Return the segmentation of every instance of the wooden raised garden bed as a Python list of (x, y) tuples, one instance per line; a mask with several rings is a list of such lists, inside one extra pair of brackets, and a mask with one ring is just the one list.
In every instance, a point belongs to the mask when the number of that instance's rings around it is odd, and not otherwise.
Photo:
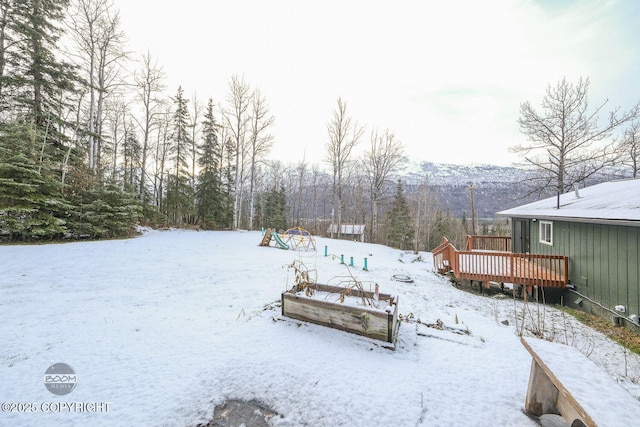
[(398, 311), (398, 297), (380, 293), (376, 299), (373, 292), (359, 290), (354, 288), (333, 286), (313, 283), (301, 283), (282, 293), (281, 298), (282, 314), (288, 317), (313, 323), (349, 332), (388, 342), (395, 343), (399, 326)]

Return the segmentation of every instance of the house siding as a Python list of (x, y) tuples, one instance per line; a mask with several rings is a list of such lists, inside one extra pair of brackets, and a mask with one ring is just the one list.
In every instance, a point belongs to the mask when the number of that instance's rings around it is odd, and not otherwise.
[(530, 231), (530, 254), (564, 255), (569, 257), (569, 281), (576, 286), (578, 292), (611, 309), (618, 305), (623, 305), (627, 307), (625, 315), (640, 314), (640, 227), (561, 221), (553, 220), (553, 245), (542, 244), (539, 240), (539, 221), (529, 221)]

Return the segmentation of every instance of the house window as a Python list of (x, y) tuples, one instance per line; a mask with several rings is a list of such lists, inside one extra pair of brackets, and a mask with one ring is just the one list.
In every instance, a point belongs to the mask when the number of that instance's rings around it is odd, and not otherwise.
[(551, 245), (553, 244), (553, 231), (552, 222), (540, 221), (539, 230), (539, 239), (540, 243)]

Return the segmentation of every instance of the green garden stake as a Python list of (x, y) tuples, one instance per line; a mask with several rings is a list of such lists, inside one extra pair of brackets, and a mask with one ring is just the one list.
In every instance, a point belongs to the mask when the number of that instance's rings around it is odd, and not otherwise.
[(352, 257), (350, 257), (350, 262), (349, 266), (354, 266), (354, 258)]
[(364, 261), (364, 265), (363, 269), (364, 271), (368, 271), (367, 263), (367, 259), (365, 256)]
[(328, 255), (328, 248), (325, 244), (324, 249), (324, 256), (327, 257)]

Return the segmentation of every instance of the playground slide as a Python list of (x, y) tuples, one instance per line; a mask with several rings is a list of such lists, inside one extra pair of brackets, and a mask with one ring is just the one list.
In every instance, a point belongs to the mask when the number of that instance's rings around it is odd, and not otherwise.
[(277, 232), (273, 231), (271, 233), (276, 243), (281, 249), (285, 249), (288, 250), (289, 248), (289, 246), (283, 241), (282, 240)]

